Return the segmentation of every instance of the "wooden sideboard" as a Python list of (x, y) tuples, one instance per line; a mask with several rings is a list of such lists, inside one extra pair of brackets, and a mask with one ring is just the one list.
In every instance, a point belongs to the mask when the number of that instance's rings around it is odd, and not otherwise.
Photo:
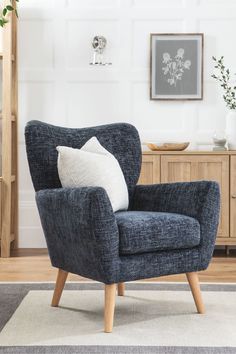
[(172, 182), (184, 182), (200, 180), (213, 180), (218, 182), (221, 189), (221, 212), (216, 245), (236, 245), (236, 151), (225, 151), (221, 152), (209, 151), (188, 151), (178, 152), (174, 151), (160, 152), (144, 151), (142, 157), (142, 165), (140, 178), (138, 183), (141, 184), (167, 183)]

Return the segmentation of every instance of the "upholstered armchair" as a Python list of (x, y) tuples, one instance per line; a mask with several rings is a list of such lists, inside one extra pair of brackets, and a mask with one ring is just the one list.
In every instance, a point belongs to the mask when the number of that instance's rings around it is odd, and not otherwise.
[[(141, 147), (138, 132), (132, 125), (123, 123), (113, 124), (87, 128), (73, 129), (54, 126), (37, 121), (31, 121), (26, 125), (25, 134), (28, 160), (33, 183), (36, 193), (36, 200), (47, 244), (52, 265), (59, 269), (51, 306), (58, 306), (65, 282), (69, 272), (104, 283), (105, 287), (105, 307), (104, 314), (105, 332), (112, 332), (116, 291), (118, 287), (118, 295), (124, 295), (125, 282), (171, 274), (186, 273), (198, 313), (204, 313), (204, 306), (202, 301), (197, 272), (207, 268), (212, 256), (218, 224), (220, 200), (219, 185), (214, 181), (205, 181), (152, 185), (136, 185), (139, 177), (141, 164)], [(117, 158), (122, 169), (129, 192), (129, 211), (113, 212), (106, 190), (100, 187), (62, 188), (57, 171), (57, 145), (81, 148), (92, 136), (96, 136), (100, 143)]]

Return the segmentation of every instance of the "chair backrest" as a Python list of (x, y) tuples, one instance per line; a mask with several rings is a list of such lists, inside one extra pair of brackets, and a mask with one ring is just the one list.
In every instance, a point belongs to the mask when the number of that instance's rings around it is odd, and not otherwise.
[(135, 127), (129, 124), (123, 123), (118, 123), (85, 128), (67, 128), (55, 126), (38, 121), (31, 121), (26, 125), (25, 132), (26, 148), (30, 171), (34, 187), (36, 191), (44, 189), (55, 188), (60, 188), (61, 184), (59, 178), (57, 168), (57, 158), (58, 154), (56, 150), (57, 145), (66, 146), (77, 148), (81, 148), (91, 137), (96, 136), (100, 143), (110, 152), (114, 155), (119, 162), (122, 170), (131, 196), (133, 189), (137, 182), (139, 177), (141, 165), (141, 147), (139, 135)]

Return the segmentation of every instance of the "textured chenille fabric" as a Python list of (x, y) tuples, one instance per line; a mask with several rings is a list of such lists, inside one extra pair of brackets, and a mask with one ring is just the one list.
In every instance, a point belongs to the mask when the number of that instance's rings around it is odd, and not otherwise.
[(109, 199), (104, 189), (100, 187), (84, 187), (74, 189), (68, 188), (48, 189), (40, 191), (36, 193), (36, 199), (49, 252), (52, 264), (55, 267), (90, 278), (107, 283), (119, 277), (119, 240), (118, 229)]
[[(219, 218), (220, 198), (219, 187), (216, 182), (206, 181), (153, 185), (136, 186), (140, 171), (141, 159), (141, 149), (139, 137), (136, 129), (132, 125), (122, 123), (82, 129), (74, 129), (57, 127), (33, 120), (27, 124), (25, 132), (28, 161), (33, 182), (36, 192), (36, 199), (44, 232), (48, 247), (52, 265), (67, 271), (109, 284), (171, 274), (191, 272), (206, 269), (210, 261), (214, 247)], [(161, 241), (169, 242), (171, 235), (175, 237), (175, 242), (186, 242), (187, 228), (191, 226), (188, 241), (199, 238), (199, 224), (200, 226), (200, 242), (187, 248), (160, 250), (152, 250), (148, 252), (121, 255), (121, 221), (118, 213), (113, 213), (110, 201), (105, 190), (100, 187), (62, 188), (58, 177), (57, 166), (57, 145), (79, 148), (87, 142), (92, 136), (96, 136), (100, 143), (109, 151), (115, 155), (120, 164), (129, 190), (129, 211), (123, 213), (138, 212), (147, 212), (171, 214), (162, 220), (162, 230), (159, 222), (155, 227), (149, 219), (146, 224), (146, 231), (153, 226), (153, 234), (144, 235), (144, 227), (137, 216), (135, 230), (143, 235), (141, 240), (133, 239), (140, 244), (144, 242), (150, 242), (162, 235), (166, 235), (166, 239)], [(133, 235), (134, 224), (129, 227), (122, 221), (123, 242), (128, 242), (129, 235)], [(176, 227), (179, 232), (175, 235), (171, 227)], [(181, 216), (186, 225), (178, 220)], [(171, 216), (175, 222), (170, 226)]]
[(80, 149), (90, 138), (95, 136), (103, 147), (113, 154), (118, 161), (122, 169), (131, 197), (133, 189), (137, 182), (139, 177), (141, 164), (141, 150), (140, 139), (137, 130), (132, 125), (124, 123), (120, 123), (87, 128), (78, 128), (78, 129), (59, 127), (48, 124), (38, 121), (30, 121), (25, 128), (25, 136), (27, 153), (31, 175), (34, 187), (36, 191), (44, 189), (55, 188), (61, 187), (57, 167), (57, 161), (58, 153), (55, 148), (58, 146), (65, 146)]
[(176, 250), (186, 248), (191, 248), (200, 244), (200, 224), (196, 219), (183, 215), (171, 213), (152, 212), (142, 211), (129, 211), (127, 212), (119, 212), (115, 213), (116, 220), (119, 231), (119, 250), (121, 255), (141, 253), (150, 252), (154, 252), (160, 250)]
[(213, 253), (218, 226), (220, 207), (220, 192), (218, 183), (211, 181), (198, 181), (196, 182), (189, 182), (171, 183), (151, 185), (136, 186), (135, 193), (132, 204), (132, 210), (150, 211), (176, 213), (196, 218), (200, 224), (201, 238), (199, 249), (199, 269), (206, 269), (211, 259)]

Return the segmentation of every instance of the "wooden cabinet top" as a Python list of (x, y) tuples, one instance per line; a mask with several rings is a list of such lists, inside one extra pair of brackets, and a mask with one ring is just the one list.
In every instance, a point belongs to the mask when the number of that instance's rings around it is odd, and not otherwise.
[(175, 151), (156, 151), (146, 150), (141, 152), (144, 155), (236, 155), (236, 150), (217, 151), (213, 151), (211, 150), (207, 151), (195, 150)]

